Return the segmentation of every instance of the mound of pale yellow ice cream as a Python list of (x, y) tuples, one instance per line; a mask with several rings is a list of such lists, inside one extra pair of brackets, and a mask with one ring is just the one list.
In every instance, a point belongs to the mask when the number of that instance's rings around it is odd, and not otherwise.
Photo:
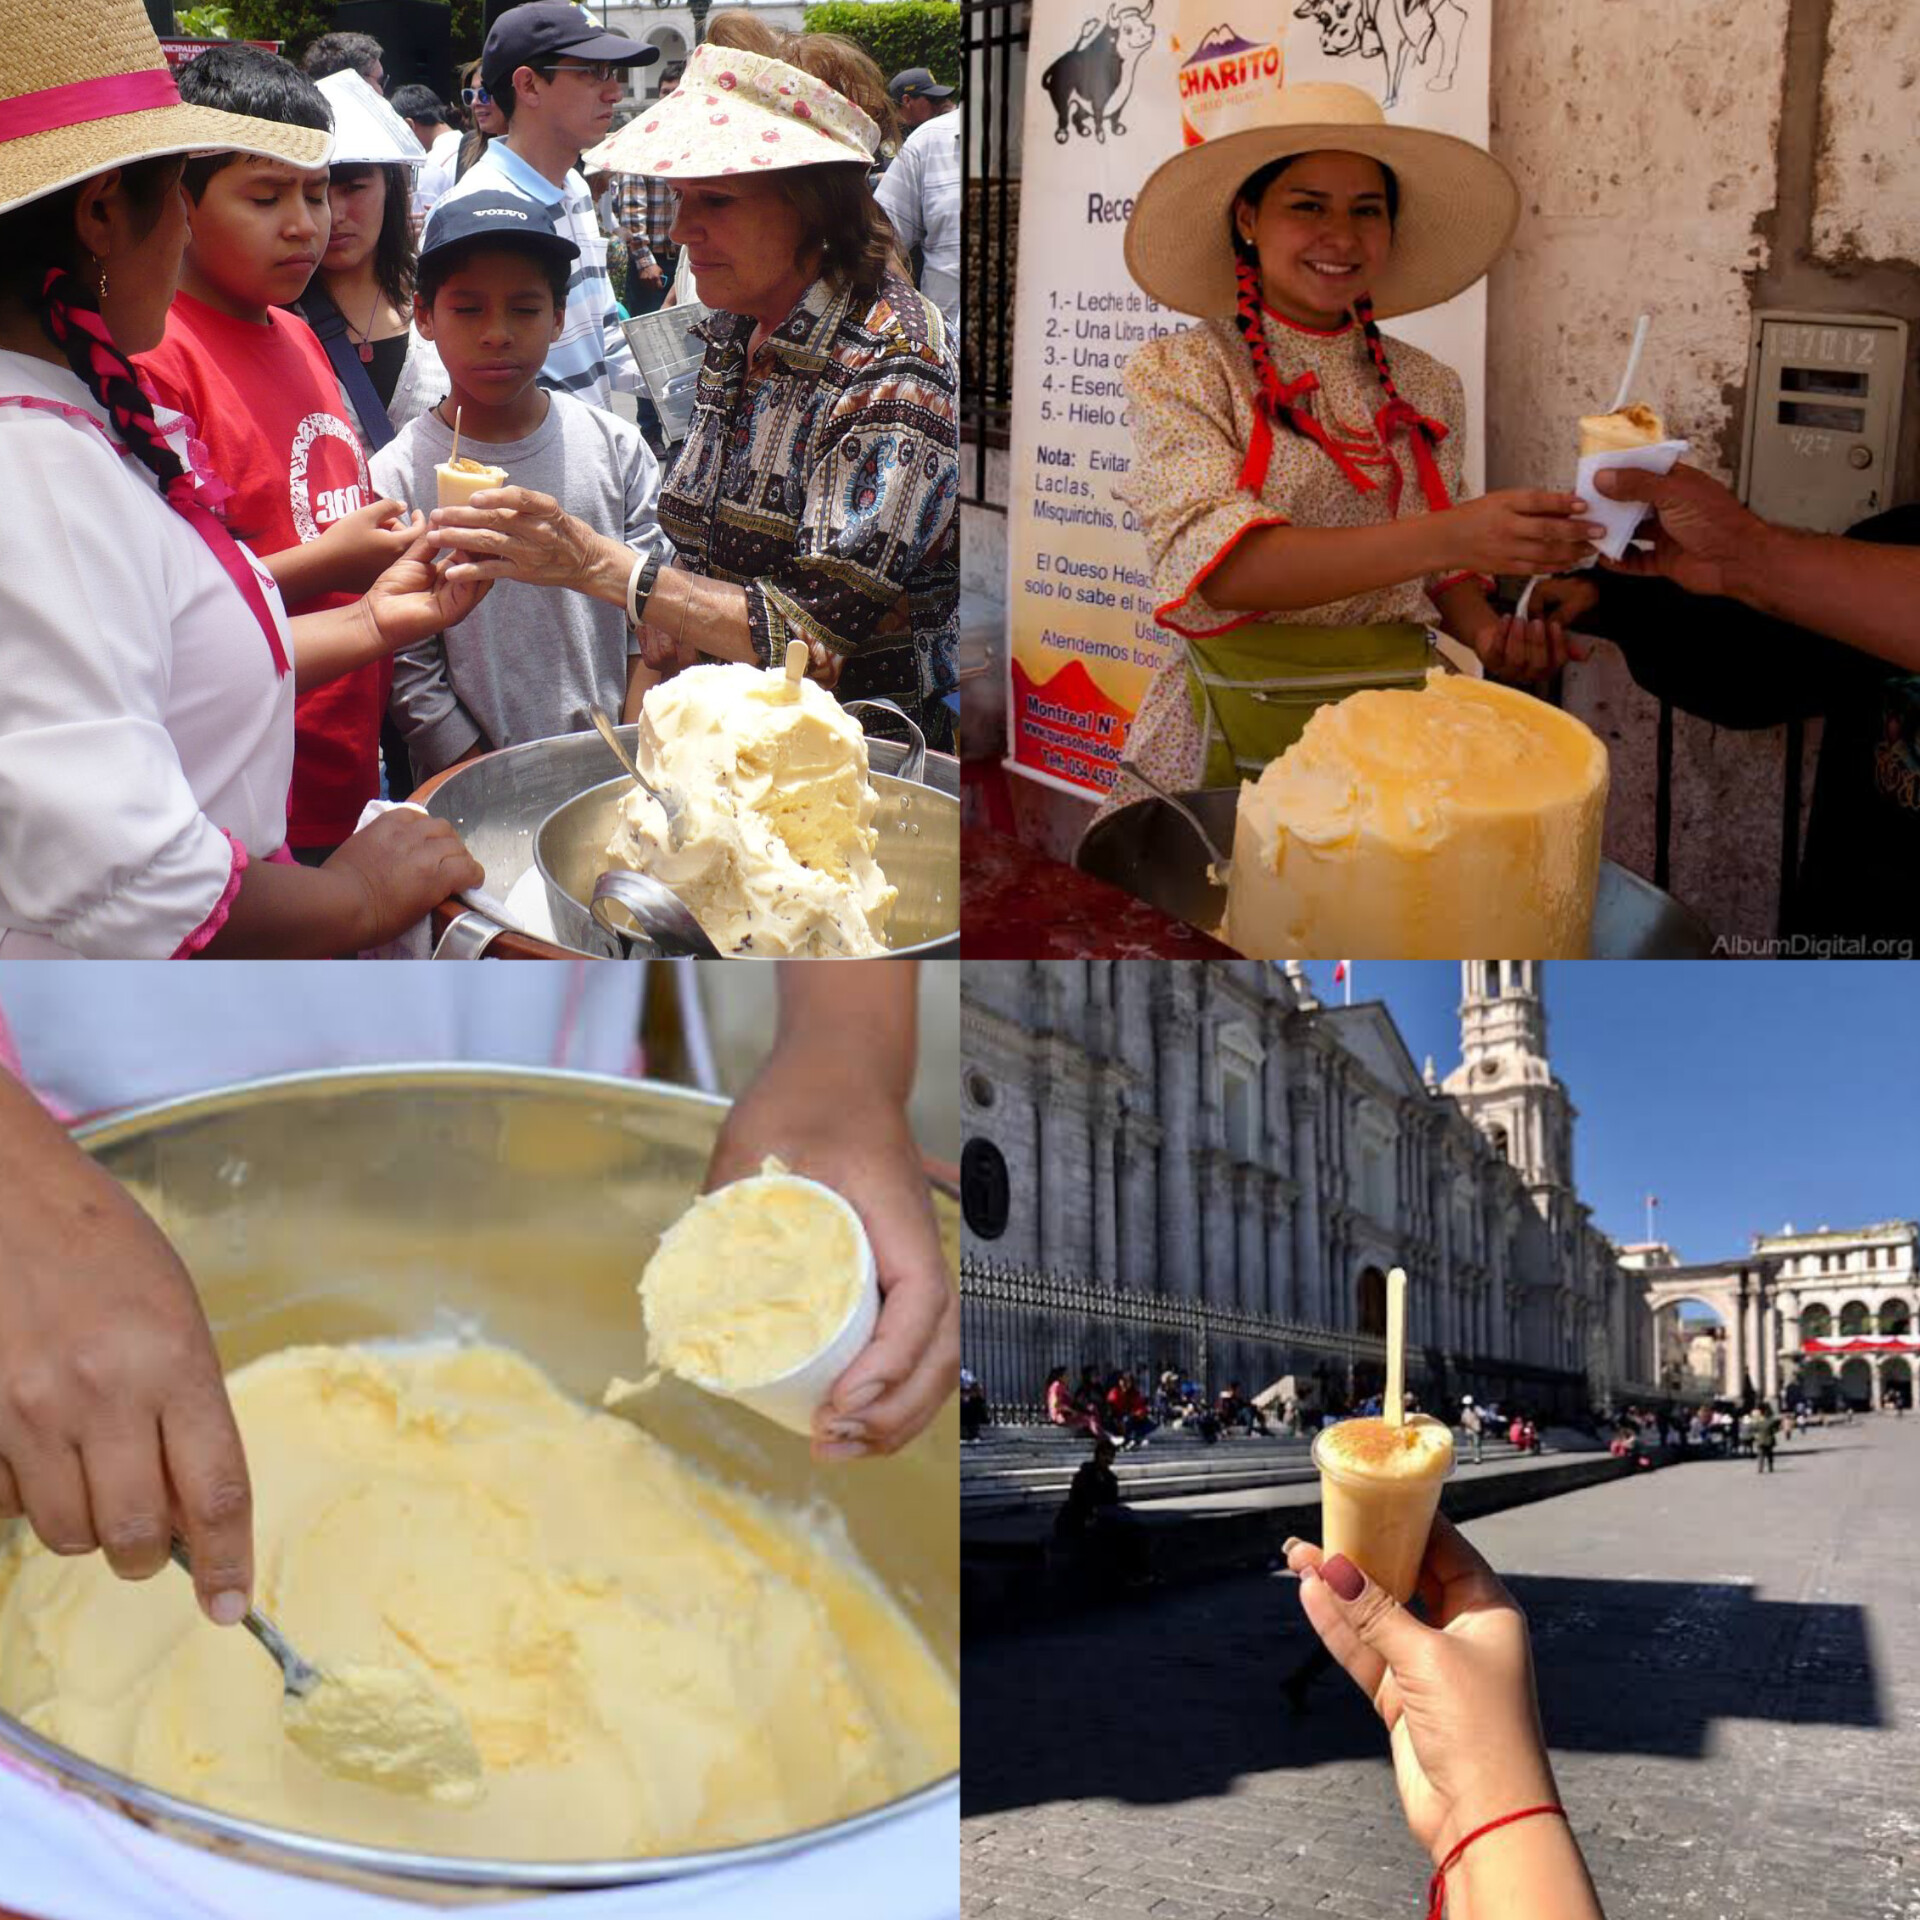
[(1659, 414), (1645, 404), (1635, 403), (1615, 413), (1581, 417), (1579, 421), (1580, 436), (1579, 455), (1582, 459), (1594, 454), (1619, 452), (1662, 442), (1666, 437), (1666, 430)]
[(478, 1346), (379, 1353), (353, 1349), (289, 1349), (239, 1371), (230, 1383), (256, 1490), (257, 1601), (317, 1666), (398, 1668), (416, 1674), (460, 1710), (484, 1767), (484, 1792), (469, 1805), (347, 1780), (315, 1764), (284, 1732), (279, 1671), (247, 1634), (205, 1624), (177, 1570), (140, 1585), (117, 1581), (98, 1558), (56, 1559), (18, 1527), (0, 1558), (0, 1706), (75, 1751), (175, 1796), (274, 1825), (368, 1843), (465, 1857), (624, 1858), (726, 1846), (792, 1832), (882, 1803), (958, 1764), (956, 1687), (833, 1527), (720, 1483), (627, 1422), (579, 1407), (515, 1354)]
[(776, 1379), (817, 1355), (849, 1320), (861, 1289), (874, 1284), (855, 1219), (845, 1205), (769, 1158), (759, 1175), (732, 1183), (702, 1197), (667, 1230), (643, 1273), (640, 1289), (650, 1359), (658, 1368), (726, 1392)]
[(1240, 790), (1223, 939), (1249, 957), (1437, 958), (1484, 952), (1527, 958), (1584, 958), (1590, 941), (1608, 777), (1606, 749), (1581, 721), (1516, 690), (1465, 677), (1434, 674), (1424, 690), (1365, 690), (1315, 712), (1295, 745)]
[(886, 952), (883, 934), (896, 894), (877, 864), (876, 794), (870, 782), (866, 740), (857, 722), (821, 686), (742, 664), (713, 664), (687, 669), (648, 691), (642, 704), (634, 760), (650, 783), (679, 790), (688, 804), (683, 844), (675, 850), (662, 807), (637, 787), (622, 805), (621, 823), (606, 851), (611, 860), (654, 876), (677, 893), (722, 953), (770, 957), (872, 956)]

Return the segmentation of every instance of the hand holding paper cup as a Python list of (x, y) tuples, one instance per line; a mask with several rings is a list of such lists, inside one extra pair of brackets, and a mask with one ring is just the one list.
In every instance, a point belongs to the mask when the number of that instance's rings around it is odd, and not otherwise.
[(877, 1266), (860, 1217), (843, 1195), (768, 1158), (757, 1175), (732, 1182), (701, 1198), (666, 1232), (643, 1274), (640, 1290), (652, 1364), (707, 1391), (729, 1397), (798, 1434), (810, 1433), (814, 1414), (840, 1375), (872, 1338), (879, 1311)]
[(1599, 554), (1610, 560), (1621, 560), (1649, 509), (1644, 503), (1611, 500), (1594, 485), (1594, 476), (1604, 470), (1630, 468), (1665, 475), (1689, 449), (1689, 442), (1668, 438), (1659, 414), (1641, 402), (1602, 415), (1581, 417), (1580, 453), (1574, 490), (1589, 504), (1591, 518), (1608, 531), (1596, 545)]

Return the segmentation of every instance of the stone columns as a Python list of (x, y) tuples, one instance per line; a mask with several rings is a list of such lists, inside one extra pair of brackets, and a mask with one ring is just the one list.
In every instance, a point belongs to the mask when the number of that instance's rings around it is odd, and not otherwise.
[(1198, 1108), (1194, 1047), (1195, 1017), (1190, 1003), (1183, 998), (1181, 974), (1169, 969), (1156, 984), (1161, 988), (1156, 1009), (1156, 1084), (1153, 1108), (1160, 1118), (1162, 1136), (1158, 1173), (1158, 1289), (1173, 1296), (1195, 1298), (1202, 1295), (1201, 1277), (1194, 1258), (1199, 1239), (1194, 1168), (1194, 1124)]
[(1091, 1091), (1090, 1133), (1091, 1137), (1092, 1229), (1094, 1276), (1098, 1283), (1112, 1288), (1122, 1284), (1119, 1251), (1119, 1216), (1121, 1197), (1116, 1178), (1115, 1132), (1118, 1120), (1118, 1094), (1110, 1074), (1103, 1074), (1100, 1082)]
[(1273, 1317), (1297, 1321), (1303, 1317), (1297, 1304), (1295, 1278), (1292, 1269), (1292, 1209), (1282, 1191), (1280, 1179), (1270, 1176), (1266, 1183), (1265, 1227), (1267, 1248), (1267, 1296), (1265, 1311)]
[(1235, 1295), (1238, 1306), (1246, 1312), (1265, 1313), (1267, 1292), (1263, 1211), (1263, 1177), (1257, 1167), (1239, 1164), (1232, 1171), (1233, 1225), (1238, 1254)]
[(1763, 1307), (1762, 1332), (1763, 1395), (1778, 1410), (1780, 1390), (1780, 1334), (1777, 1304), (1769, 1298)]
[(1321, 1258), (1320, 1181), (1317, 1138), (1318, 1127), (1317, 1104), (1310, 1088), (1294, 1088), (1291, 1098), (1293, 1177), (1299, 1198), (1293, 1212), (1295, 1300), (1298, 1317), (1312, 1325), (1327, 1326), (1332, 1324), (1327, 1311), (1326, 1290)]

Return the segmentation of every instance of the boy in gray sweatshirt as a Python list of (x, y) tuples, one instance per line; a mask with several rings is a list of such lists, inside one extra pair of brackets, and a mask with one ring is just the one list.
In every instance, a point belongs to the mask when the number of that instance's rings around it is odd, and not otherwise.
[[(415, 279), (415, 324), (438, 348), (452, 391), (440, 405), (410, 422), (369, 464), (381, 495), (429, 513), (438, 503), (436, 468), (450, 458), (458, 409), (461, 457), (506, 470), (509, 484), (549, 495), (597, 531), (670, 561), (673, 552), (656, 518), (659, 470), (638, 429), (609, 412), (536, 383), (564, 314), (565, 292), (578, 248), (553, 230), (543, 211), (516, 197), (476, 194), (435, 207), (424, 236)], [(588, 728), (590, 704), (630, 718), (649, 676), (622, 610), (573, 591), (500, 580), (467, 620), (395, 660), (391, 708), (421, 779), (482, 751)]]

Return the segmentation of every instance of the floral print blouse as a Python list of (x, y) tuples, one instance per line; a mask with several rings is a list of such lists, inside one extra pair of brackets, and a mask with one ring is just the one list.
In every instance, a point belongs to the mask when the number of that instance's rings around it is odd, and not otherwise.
[(818, 278), (748, 367), (753, 318), (718, 311), (706, 323), (707, 348), (690, 432), (661, 492), (659, 515), (686, 569), (744, 587), (754, 649), (764, 665), (779, 660), (793, 637), (824, 644), (843, 657), (838, 698), (890, 698), (911, 714), (935, 749), (952, 751), (956, 722), (945, 700), (957, 687), (958, 591), (958, 374), (941, 319), (909, 284), (890, 272), (871, 304)]

